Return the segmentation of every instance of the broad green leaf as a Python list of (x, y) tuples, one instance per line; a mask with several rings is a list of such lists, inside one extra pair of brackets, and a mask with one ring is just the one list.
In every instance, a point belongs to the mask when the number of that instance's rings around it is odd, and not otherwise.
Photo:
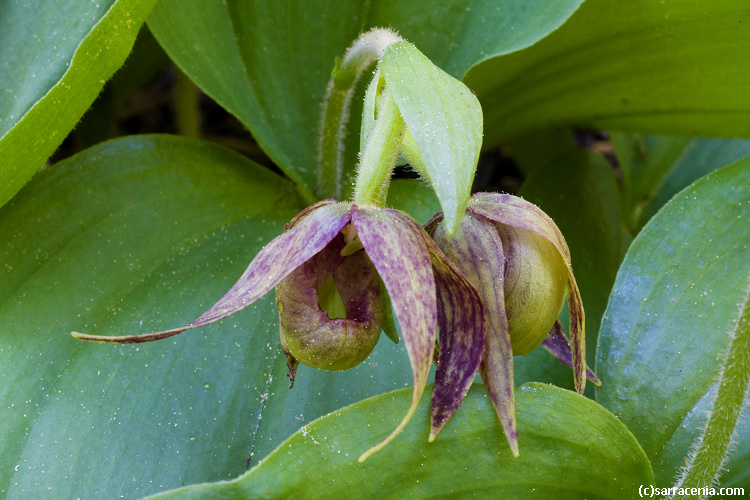
[[(718, 360), (721, 368), (717, 383), (717, 394), (708, 415), (708, 419), (686, 462), (677, 484), (686, 488), (703, 487), (716, 484), (723, 472), (730, 451), (736, 444), (734, 437), (735, 429), (739, 422), (750, 386), (750, 272), (745, 281), (737, 315), (729, 333), (729, 344)], [(685, 499), (687, 495), (680, 494), (675, 497)]]
[(699, 178), (723, 166), (750, 155), (750, 141), (739, 139), (695, 139), (680, 137), (658, 136), (647, 136), (619, 133), (612, 135), (612, 142), (622, 174), (623, 193), (621, 199), (624, 223), (633, 234), (637, 233), (656, 211), (678, 192)]
[[(363, 2), (352, 0), (336, 2), (189, 2), (166, 0), (159, 3), (148, 24), (168, 54), (200, 88), (242, 121), (277, 165), (293, 180), (312, 192), (316, 182), (317, 146), (322, 101), (334, 62), (361, 33), (372, 27), (390, 27), (397, 30), (438, 65), (455, 77), (461, 78), (469, 67), (484, 59), (526, 47), (560, 26), (580, 6), (581, 0), (517, 2), (510, 0), (474, 2), (466, 0), (442, 3), (425, 8), (424, 3), (416, 0)], [(347, 163), (353, 173), (359, 141), (358, 137), (360, 104), (353, 108), (346, 149)]]
[(382, 341), (368, 360), (353, 370), (335, 373), (300, 368), (294, 390), (287, 390), (286, 365), (279, 344), (278, 316), (272, 296), (221, 322), (159, 343), (120, 346), (81, 342), (69, 336), (72, 330), (111, 335), (153, 331), (190, 322), (225, 293), (263, 245), (283, 230), (283, 224), (304, 206), (292, 184), (224, 148), (209, 143), (166, 136), (139, 136), (105, 143), (44, 170), (0, 211), (0, 399), (0, 497), (35, 498), (50, 494), (62, 498), (137, 497), (186, 484), (233, 478), (245, 471), (246, 458), (264, 456), (305, 423), (335, 409), (373, 395), (411, 384), (411, 371), (402, 346)]
[(472, 69), (465, 78), (466, 84), (477, 92), (485, 113), (485, 148), (532, 129), (564, 124), (612, 130), (695, 136), (750, 137), (750, 104), (747, 99), (750, 66), (737, 61), (745, 61), (750, 49), (750, 14), (745, 0), (719, 0), (709, 4), (695, 0), (675, 2), (588, 0), (562, 27), (538, 43), (524, 50), (488, 61)]
[(417, 148), (419, 171), (427, 178), (441, 203), (448, 231), (451, 235), (456, 231), (468, 203), (482, 141), (482, 110), (476, 98), (466, 86), (437, 67), (409, 42), (398, 42), (389, 46), (379, 64), (379, 69), (389, 90), (397, 103), (399, 111)]
[(37, 3), (14, 0), (0, 2), (0, 78), (0, 156), (4, 163), (0, 171), (0, 206), (9, 200), (36, 172), (62, 142), (100, 92), (104, 84), (123, 63), (132, 48), (137, 33), (157, 0), (102, 0), (98, 2), (82, 2), (77, 0)]
[(493, 498), (501, 495), (519, 499), (531, 498), (618, 499), (636, 496), (639, 485), (653, 482), (650, 466), (642, 450), (626, 428), (598, 404), (574, 393), (542, 384), (527, 384), (518, 391), (517, 404), (521, 454), (516, 459), (510, 454), (483, 385), (476, 384), (469, 392), (461, 407), (434, 442), (428, 444), (429, 422), (428, 398), (423, 398), (413, 422), (390, 444), (361, 464), (355, 459), (367, 445), (387, 435), (411, 396), (409, 389), (381, 395), (343, 409), (305, 426), (248, 473), (235, 481), (193, 486), (158, 495), (158, 499), (339, 498), (429, 498), (442, 497), (459, 498), (473, 496)]
[[(684, 465), (693, 431), (680, 428), (696, 420), (698, 408), (706, 408), (706, 399), (723, 367), (721, 354), (728, 348), (730, 337), (735, 328), (750, 264), (750, 160), (741, 160), (704, 177), (678, 194), (649, 221), (633, 242), (619, 271), (600, 329), (596, 371), (603, 384), (597, 391), (597, 401), (609, 409), (634, 433), (652, 462), (658, 466), (660, 484), (670, 484), (679, 467)], [(746, 471), (746, 454), (736, 463), (731, 454), (723, 480), (731, 482)], [(737, 442), (747, 442), (747, 435), (736, 435)]]
[[(581, 292), (586, 318), (586, 340), (588, 365), (594, 366), (598, 328), (619, 266), (630, 239), (621, 229), (617, 187), (612, 168), (603, 157), (594, 152), (570, 146), (565, 151), (536, 167), (523, 184), (519, 194), (528, 200), (539, 205), (555, 222), (563, 233), (570, 249), (574, 273)], [(571, 388), (573, 381), (572, 371), (554, 358), (544, 349), (537, 349), (528, 356), (515, 356), (516, 383), (532, 380), (544, 381)], [(566, 317), (560, 322), (564, 325), (569, 325)]]
[[(122, 125), (130, 117), (124, 113), (130, 111), (127, 106), (137, 93), (154, 80), (171, 62), (148, 29), (144, 27), (139, 33), (131, 53), (122, 68), (114, 74), (104, 87), (101, 93), (71, 133), (71, 138), (75, 143), (76, 152), (101, 142), (125, 134)], [(180, 102), (175, 96), (175, 113), (179, 113)], [(175, 73), (176, 85), (178, 80)]]

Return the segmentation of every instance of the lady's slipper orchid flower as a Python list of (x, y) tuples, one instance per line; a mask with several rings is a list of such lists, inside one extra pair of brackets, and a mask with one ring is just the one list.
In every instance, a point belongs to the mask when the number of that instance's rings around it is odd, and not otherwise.
[[(162, 339), (221, 320), (248, 306), (276, 287), (282, 343), (293, 378), (297, 362), (325, 369), (346, 369), (362, 361), (372, 350), (380, 333), (383, 312), (377, 273), (385, 286), (399, 322), (413, 373), (414, 385), (412, 402), (401, 424), (385, 440), (362, 455), (360, 461), (384, 446), (400, 432), (412, 416), (425, 387), (439, 329), (441, 337), (440, 361), (436, 373), (432, 404), (432, 439), (461, 403), (479, 368), (485, 343), (485, 311), (477, 290), (445, 256), (417, 222), (399, 211), (325, 200), (305, 209), (286, 226), (286, 231), (261, 250), (235, 285), (212, 307), (193, 322), (183, 327), (142, 335), (107, 337), (74, 333), (77, 338), (102, 342), (133, 343)], [(345, 317), (331, 318), (319, 305), (321, 287), (330, 276), (344, 304)]]
[[(488, 314), (487, 339), (479, 372), (483, 379), (514, 455), (518, 455), (518, 436), (516, 427), (513, 382), (513, 355), (526, 355), (541, 344), (560, 360), (573, 367), (576, 390), (582, 394), (587, 376), (599, 385), (596, 375), (585, 367), (584, 313), (581, 298), (572, 270), (569, 250), (562, 234), (550, 217), (536, 206), (512, 195), (480, 192), (471, 198), (458, 230), (452, 237), (442, 225), (442, 214), (437, 215), (425, 226), (437, 244), (478, 289)], [(567, 292), (570, 314), (570, 329), (573, 341), (572, 350), (557, 318)]]

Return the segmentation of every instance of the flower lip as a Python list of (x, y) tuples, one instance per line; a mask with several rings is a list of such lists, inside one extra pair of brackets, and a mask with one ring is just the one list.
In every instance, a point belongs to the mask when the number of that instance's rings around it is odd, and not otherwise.
[(535, 205), (513, 195), (494, 193), (476, 193), (470, 200), (467, 210), (487, 218), (495, 222), (528, 230), (544, 238), (554, 246), (562, 257), (567, 271), (568, 279), (568, 305), (570, 320), (569, 327), (572, 339), (571, 347), (574, 379), (577, 392), (583, 393), (586, 381), (585, 340), (585, 319), (582, 299), (573, 272), (569, 249), (562, 234), (550, 217)]
[[(377, 343), (382, 327), (383, 307), (378, 276), (364, 251), (345, 257), (340, 254), (345, 245), (341, 236), (336, 236), (324, 249), (293, 271), (276, 286), (276, 299), (279, 312), (281, 343), (288, 360), (291, 382), (293, 383), (297, 362), (315, 368), (331, 370), (346, 370), (362, 362), (371, 352)], [(329, 277), (333, 280), (335, 291), (340, 297), (345, 308), (345, 316), (332, 319), (319, 303), (319, 291)]]

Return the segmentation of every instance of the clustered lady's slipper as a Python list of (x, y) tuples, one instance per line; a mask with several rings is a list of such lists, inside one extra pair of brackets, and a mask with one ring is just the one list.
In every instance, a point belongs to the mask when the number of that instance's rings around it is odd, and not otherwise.
[[(414, 388), (412, 403), (403, 421), (388, 438), (365, 454), (362, 459), (386, 444), (401, 431), (412, 415), (425, 387), (439, 328), (442, 346), (433, 395), (433, 437), (461, 403), (477, 372), (484, 348), (485, 312), (477, 291), (444, 255), (418, 223), (399, 211), (325, 200), (305, 209), (287, 226), (288, 230), (272, 241), (261, 250), (235, 285), (212, 307), (193, 322), (180, 328), (140, 335), (106, 337), (74, 333), (77, 338), (104, 342), (133, 343), (162, 339), (221, 320), (248, 306), (276, 287), (282, 341), (292, 377), (298, 362), (318, 368), (347, 369), (365, 359), (376, 343), (381, 331), (382, 305), (377, 278), (370, 268), (377, 270), (391, 299), (413, 370)], [(344, 303), (347, 317), (331, 319), (319, 306), (318, 287), (331, 276)], [(347, 244), (355, 253), (345, 256)]]
[[(468, 198), (481, 144), (482, 109), (470, 90), (432, 64), (415, 47), (388, 30), (374, 30), (361, 36), (337, 65), (328, 92), (321, 133), (320, 192), (327, 186), (341, 186), (342, 138), (355, 81), (375, 58), (380, 64), (367, 91), (364, 105), (360, 162), (352, 202), (320, 201), (301, 211), (285, 228), (285, 232), (264, 246), (238, 281), (215, 305), (187, 326), (148, 334), (111, 337), (73, 333), (76, 338), (105, 342), (132, 343), (153, 341), (216, 322), (243, 309), (275, 288), (280, 324), (280, 342), (287, 360), (292, 387), (298, 364), (329, 370), (346, 370), (363, 361), (373, 349), (394, 307), (412, 369), (414, 384), (412, 400), (404, 419), (385, 440), (361, 455), (360, 462), (392, 440), (412, 417), (426, 384), (432, 360), (437, 362), (431, 405), (431, 442), (462, 402), (477, 373), (483, 378), (514, 455), (518, 455), (513, 388), (513, 354), (526, 354), (541, 344), (573, 368), (577, 391), (582, 392), (586, 377), (583, 310), (564, 238), (551, 219), (537, 207), (511, 195), (483, 194)], [(383, 208), (394, 164), (400, 152), (432, 185), (444, 210), (423, 228), (404, 212)], [(556, 319), (568, 293), (573, 350)]]
[[(443, 214), (438, 214), (425, 226), (438, 245), (477, 288), (487, 312), (488, 323), (486, 345), (479, 370), (514, 455), (518, 455), (518, 437), (516, 428), (513, 383), (513, 355), (526, 355), (541, 344), (559, 359), (573, 367), (576, 390), (582, 394), (587, 376), (598, 385), (597, 377), (586, 368), (583, 305), (572, 270), (569, 250), (562, 234), (549, 216), (532, 204), (512, 195), (480, 192), (472, 197), (456, 234), (450, 237), (441, 223)], [(570, 329), (573, 341), (572, 350), (557, 318), (567, 293), (570, 315)]]

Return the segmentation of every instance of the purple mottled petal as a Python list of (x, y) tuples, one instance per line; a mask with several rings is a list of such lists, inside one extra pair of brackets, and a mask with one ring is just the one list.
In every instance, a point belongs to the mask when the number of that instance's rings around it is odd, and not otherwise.
[[(572, 368), (572, 357), (571, 348), (567, 337), (565, 334), (562, 326), (558, 319), (550, 331), (548, 335), (544, 340), (541, 345), (557, 359)], [(586, 372), (587, 379), (596, 385), (601, 387), (601, 382), (593, 371), (587, 367)]]
[(448, 237), (441, 225), (436, 227), (433, 236), (437, 244), (460, 269), (469, 280), (480, 291), (487, 315), (487, 337), (479, 372), (484, 382), (513, 454), (518, 455), (518, 433), (516, 424), (513, 376), (513, 356), (507, 319), (505, 310), (504, 287), (504, 262), (502, 242), (494, 223), (467, 211), (454, 238)]
[(194, 327), (210, 323), (231, 315), (259, 299), (276, 286), (285, 276), (324, 248), (351, 219), (351, 205), (340, 203), (325, 205), (312, 212), (292, 228), (273, 240), (260, 251), (239, 280), (215, 305), (189, 326)]
[(562, 234), (552, 219), (537, 206), (522, 199), (511, 195), (495, 193), (478, 193), (472, 197), (469, 203), (468, 210), (488, 218), (499, 223), (521, 228), (531, 231), (545, 238), (553, 244), (560, 253), (564, 260), (568, 271), (568, 301), (570, 321), (570, 331), (573, 339), (572, 350), (574, 378), (576, 389), (580, 393), (584, 392), (586, 379), (585, 344), (585, 318), (581, 296), (573, 272), (569, 249)]
[(435, 229), (438, 225), (444, 218), (443, 212), (441, 211), (436, 214), (423, 226), (426, 232), (431, 236)]
[(431, 404), (431, 430), (429, 440), (433, 440), (448, 420), (459, 407), (470, 387), (479, 369), (485, 347), (486, 331), (486, 318), (484, 306), (477, 290), (448, 259), (427, 234), (423, 233), (431, 256), (437, 288), (438, 307), (437, 316), (440, 339), (440, 355), (435, 377), (435, 383)]
[(291, 219), (291, 221), (285, 224), (284, 228), (286, 232), (287, 231), (294, 227), (298, 223), (305, 218), (312, 212), (322, 207), (327, 205), (340, 203), (333, 199), (326, 199), (317, 202), (309, 206), (301, 211)]
[(408, 412), (397, 428), (381, 443), (367, 451), (359, 458), (360, 462), (387, 444), (402, 430), (413, 414), (425, 387), (435, 342), (437, 318), (436, 287), (429, 253), (423, 237), (421, 226), (406, 215), (394, 210), (385, 210), (372, 207), (355, 207), (352, 211), (352, 219), (364, 248), (381, 277), (391, 299), (394, 311), (401, 327), (402, 334), (413, 372), (414, 386), (412, 401)]
[(192, 323), (178, 328), (148, 334), (114, 337), (110, 337), (76, 334), (77, 338), (102, 342), (127, 343), (147, 342), (166, 338), (180, 333), (186, 330), (203, 326), (218, 321), (239, 311), (261, 298), (292, 271), (325, 247), (351, 219), (351, 205), (342, 203), (326, 204), (311, 212), (293, 227), (270, 242), (259, 252), (241, 277), (225, 295), (212, 307)]

